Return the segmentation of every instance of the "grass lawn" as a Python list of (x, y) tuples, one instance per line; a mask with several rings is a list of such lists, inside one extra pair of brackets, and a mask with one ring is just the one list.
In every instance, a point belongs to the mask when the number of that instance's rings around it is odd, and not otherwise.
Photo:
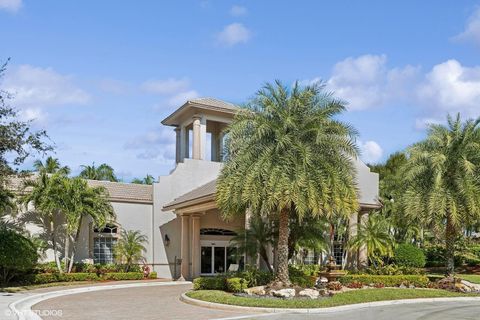
[(188, 297), (205, 301), (233, 305), (255, 307), (295, 308), (318, 308), (329, 307), (367, 302), (402, 299), (428, 298), (445, 297), (453, 297), (472, 296), (472, 294), (464, 294), (435, 289), (406, 289), (384, 288), (382, 289), (365, 289), (346, 292), (337, 294), (330, 298), (316, 300), (306, 299), (289, 300), (271, 299), (266, 299), (242, 297), (238, 297), (224, 291), (212, 290), (203, 290), (186, 292)]
[(455, 276), (457, 276), (463, 279), (473, 283), (480, 284), (480, 275), (472, 274), (459, 274)]
[(0, 287), (0, 292), (14, 293), (28, 290), (32, 290), (36, 289), (52, 287), (63, 286), (85, 285), (90, 284), (97, 283), (99, 282), (89, 281), (70, 281), (68, 282), (56, 282), (43, 284), (31, 285), (18, 286), (6, 287)]

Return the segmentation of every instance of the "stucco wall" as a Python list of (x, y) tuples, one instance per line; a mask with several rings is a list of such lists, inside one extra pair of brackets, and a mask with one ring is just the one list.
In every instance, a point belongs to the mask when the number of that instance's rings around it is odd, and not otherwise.
[(370, 172), (370, 168), (358, 159), (354, 161), (354, 162), (357, 173), (357, 185), (359, 192), (359, 202), (366, 204), (378, 204), (379, 181), (379, 177), (378, 173)]
[[(175, 278), (178, 274), (178, 267), (175, 269), (175, 258), (180, 258), (181, 230), (180, 221), (172, 211), (166, 212), (162, 211), (163, 206), (178, 197), (198, 187), (211, 181), (217, 177), (221, 168), (221, 163), (202, 160), (184, 159), (184, 163), (178, 163), (173, 171), (167, 176), (161, 176), (158, 183), (154, 183), (154, 224), (153, 228), (154, 248), (154, 270), (157, 271), (159, 277), (166, 278)], [(167, 247), (164, 242), (165, 235), (169, 235), (170, 243)], [(177, 269), (177, 275), (174, 274)]]

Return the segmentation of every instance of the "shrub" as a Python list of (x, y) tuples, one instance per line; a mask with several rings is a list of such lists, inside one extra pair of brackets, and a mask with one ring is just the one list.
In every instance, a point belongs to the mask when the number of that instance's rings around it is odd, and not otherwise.
[[(36, 269), (38, 273), (56, 273), (58, 272), (58, 268), (57, 267), (56, 262), (52, 261), (53, 262), (49, 262), (37, 264)], [(61, 262), (61, 268), (64, 269), (64, 262)]]
[(140, 280), (144, 279), (144, 276), (142, 272), (130, 272), (126, 273), (122, 272), (117, 272), (115, 273), (105, 273), (102, 277), (102, 279), (107, 280), (112, 280), (116, 281), (125, 280)]
[(294, 284), (303, 287), (315, 287), (317, 278), (314, 274), (313, 276), (310, 269), (304, 269), (301, 267), (293, 266), (289, 266), (289, 271), (290, 281)]
[(394, 259), (397, 265), (402, 266), (408, 267), (423, 268), (426, 263), (426, 259), (425, 255), (421, 249), (411, 244), (401, 244), (394, 250)]
[(390, 265), (378, 266), (376, 267), (372, 266), (367, 268), (360, 273), (357, 272), (357, 274), (361, 274), (384, 275), (396, 275), (411, 274), (409, 275), (416, 274), (414, 275), (420, 274), (424, 274), (424, 270), (420, 268), (409, 267), (403, 266), (397, 266), (394, 264), (388, 264)]
[(151, 279), (157, 279), (157, 272), (155, 271), (153, 271), (149, 273), (148, 278)]
[(94, 281), (99, 280), (99, 279), (96, 273), (66, 273), (64, 274), (57, 274), (57, 281), (69, 282), (76, 281)]
[(385, 284), (381, 283), (374, 283), (373, 287), (378, 288), (384, 288), (385, 286)]
[(273, 280), (273, 274), (267, 271), (258, 270), (257, 268), (248, 266), (244, 271), (236, 273), (236, 277), (244, 278), (247, 282), (247, 286), (250, 287), (258, 286), (267, 284)]
[(245, 279), (236, 277), (234, 278), (232, 278), (226, 279), (226, 288), (228, 292), (233, 292), (237, 293), (239, 292), (243, 292), (243, 289), (247, 288), (247, 282)]
[(34, 244), (30, 240), (14, 231), (3, 228), (0, 228), (0, 277), (2, 283), (6, 284), (14, 277), (22, 274), (33, 269), (34, 268), (38, 258), (37, 250)]
[(364, 284), (360, 282), (356, 281), (351, 281), (353, 282), (349, 283), (346, 285), (348, 288), (357, 289), (363, 288)]
[(377, 275), (359, 274), (357, 275), (348, 275), (342, 276), (339, 280), (342, 284), (346, 285), (353, 282), (360, 282), (366, 285), (381, 283), (388, 287), (394, 287), (402, 285), (410, 284), (419, 287), (425, 287), (429, 284), (429, 279), (423, 275), (394, 275), (390, 276), (386, 275)]
[(329, 290), (338, 291), (342, 289), (342, 283), (338, 281), (327, 282), (327, 289)]
[(38, 274), (30, 275), (25, 278), (25, 282), (29, 284), (43, 284), (55, 282), (59, 282), (57, 273), (40, 273), (42, 274)]
[(196, 290), (225, 290), (225, 278), (220, 276), (217, 276), (213, 277), (200, 277), (193, 280), (193, 289)]

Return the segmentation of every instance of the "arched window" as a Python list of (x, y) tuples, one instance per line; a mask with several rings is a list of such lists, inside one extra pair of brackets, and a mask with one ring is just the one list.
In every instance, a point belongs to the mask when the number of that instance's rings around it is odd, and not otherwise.
[(108, 223), (102, 227), (95, 227), (93, 230), (93, 257), (94, 263), (105, 264), (114, 263), (114, 258), (113, 251), (116, 244), (119, 231), (119, 226), (113, 223)]
[(230, 230), (217, 228), (201, 228), (200, 231), (200, 235), (211, 235), (230, 236), (235, 236), (238, 234), (235, 232)]

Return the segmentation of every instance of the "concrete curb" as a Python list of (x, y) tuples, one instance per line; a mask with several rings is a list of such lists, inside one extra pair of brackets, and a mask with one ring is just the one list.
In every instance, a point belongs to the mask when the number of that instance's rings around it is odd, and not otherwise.
[(19, 320), (41, 320), (42, 318), (30, 308), (39, 302), (53, 298), (69, 295), (83, 293), (99, 291), (141, 287), (165, 286), (192, 284), (188, 281), (171, 281), (169, 282), (142, 282), (118, 284), (95, 286), (91, 286), (69, 289), (54, 291), (33, 295), (20, 299), (9, 304), (10, 309), (12, 314), (16, 315)]
[(318, 308), (277, 308), (255, 307), (250, 307), (231, 305), (209, 302), (191, 298), (187, 296), (184, 292), (179, 299), (186, 303), (202, 307), (222, 310), (237, 311), (245, 311), (263, 313), (330, 313), (342, 311), (347, 311), (373, 307), (387, 306), (391, 305), (412, 304), (438, 302), (455, 302), (476, 301), (480, 302), (480, 297), (462, 297), (440, 298), (420, 298), (396, 300), (379, 301), (346, 305), (334, 307)]

